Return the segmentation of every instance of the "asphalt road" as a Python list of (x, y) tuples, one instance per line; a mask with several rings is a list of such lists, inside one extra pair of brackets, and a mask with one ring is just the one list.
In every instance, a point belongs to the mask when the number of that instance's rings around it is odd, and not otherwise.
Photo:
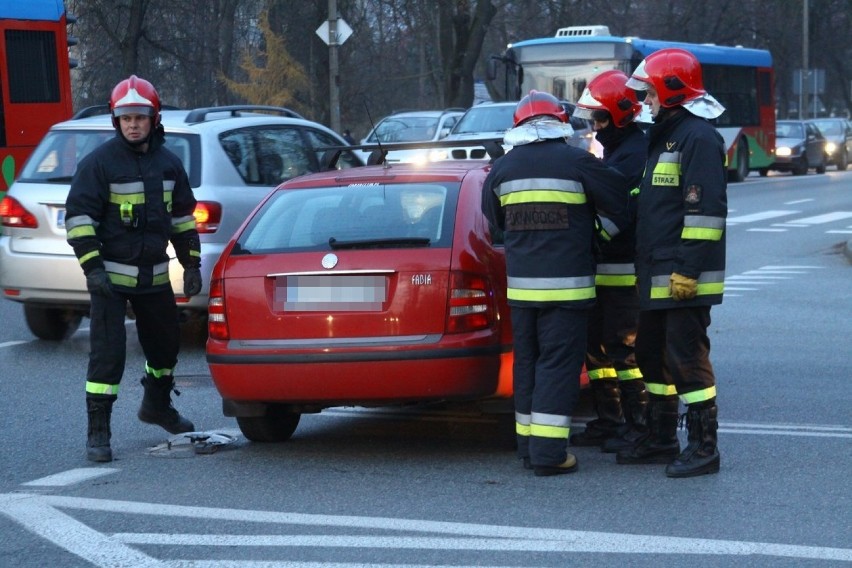
[(569, 476), (536, 479), (515, 460), (507, 422), (463, 407), (368, 409), (342, 408), (304, 417), (292, 441), (278, 445), (250, 444), (238, 435), (235, 420), (224, 417), (204, 359), (204, 336), (187, 328), (177, 375), (181, 395), (174, 404), (202, 430), (236, 436), (236, 441), (209, 455), (197, 454), (184, 438), (166, 446), (167, 434), (136, 419), (143, 362), (131, 321), (128, 325), (129, 362), (113, 417), (113, 463), (98, 465), (85, 461), (85, 410), (83, 388), (88, 346), (87, 321), (70, 340), (54, 344), (31, 338), (18, 305), (0, 300), (0, 424), (4, 437), (0, 461), (0, 565), (23, 567), (196, 567), (525, 566), (842, 566), (852, 562), (852, 521), (849, 474), (852, 463), (852, 366), (850, 362), (850, 262), (844, 254), (852, 235), (852, 172), (830, 172), (825, 175), (752, 177), (729, 188), (728, 264), (725, 303), (712, 311), (711, 356), (717, 373), (722, 469), (718, 475), (676, 480), (664, 477), (663, 466), (621, 466), (594, 449), (576, 448), (581, 471)]

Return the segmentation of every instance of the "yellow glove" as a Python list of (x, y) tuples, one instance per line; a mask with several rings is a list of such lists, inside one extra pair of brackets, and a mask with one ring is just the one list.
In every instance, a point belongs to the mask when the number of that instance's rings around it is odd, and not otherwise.
[(677, 301), (691, 299), (695, 297), (697, 293), (698, 281), (695, 279), (690, 278), (677, 273), (673, 273), (670, 278), (670, 290), (672, 298)]

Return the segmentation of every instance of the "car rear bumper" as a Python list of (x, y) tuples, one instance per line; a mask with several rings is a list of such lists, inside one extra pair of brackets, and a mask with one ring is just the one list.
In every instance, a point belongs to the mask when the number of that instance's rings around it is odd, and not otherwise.
[(217, 353), (215, 340), (210, 340), (207, 357), (214, 383), (224, 399), (247, 402), (268, 402), (327, 406), (384, 404), (449, 399), (459, 400), (483, 398), (497, 394), (500, 374), (501, 348), (497, 346), (452, 349), (359, 351), (336, 353), (241, 354), (237, 355)]

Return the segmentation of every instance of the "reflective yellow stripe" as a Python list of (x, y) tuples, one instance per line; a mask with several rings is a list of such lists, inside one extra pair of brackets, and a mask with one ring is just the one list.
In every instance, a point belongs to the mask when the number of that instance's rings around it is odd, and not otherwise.
[(530, 425), (526, 424), (521, 424), (516, 422), (516, 434), (523, 436), (530, 436)]
[(530, 301), (544, 301), (548, 302), (561, 301), (573, 301), (590, 299), (594, 299), (596, 295), (594, 286), (586, 288), (574, 289), (548, 290), (537, 290), (510, 288), (507, 289), (507, 298), (511, 300)]
[(156, 378), (160, 378), (164, 376), (171, 376), (173, 373), (173, 368), (155, 369), (149, 366), (146, 361), (145, 368), (145, 372), (150, 375)]
[(530, 436), (543, 437), (541, 438), (564, 439), (569, 439), (570, 427), (542, 425), (534, 423), (530, 425)]
[(79, 262), (81, 265), (90, 260), (93, 258), (100, 256), (100, 253), (97, 249), (86, 254), (79, 258)]
[(71, 239), (76, 238), (90, 236), (95, 236), (95, 229), (93, 225), (89, 224), (75, 227), (67, 230), (67, 238)]
[(87, 381), (85, 385), (85, 392), (92, 394), (100, 394), (117, 395), (119, 388), (119, 384), (111, 385), (113, 384), (96, 383)]
[(597, 274), (595, 277), (595, 282), (596, 286), (621, 286), (626, 287), (635, 286), (637, 280), (635, 275), (611, 275)]
[(168, 274), (161, 274), (157, 275), (154, 275), (152, 281), (153, 285), (159, 285), (169, 283), (170, 279)]
[(606, 368), (595, 369), (591, 369), (587, 371), (588, 376), (590, 380), (594, 380), (611, 379), (617, 377), (616, 371), (614, 367), (604, 367)]
[(642, 371), (638, 368), (634, 368), (630, 369), (617, 370), (617, 378), (621, 381), (625, 381), (639, 379), (643, 378)]
[(721, 240), (723, 231), (719, 229), (701, 228), (693, 228), (685, 227), (682, 231), (681, 238), (686, 239), (702, 240), (717, 241)]
[(675, 385), (670, 385), (655, 383), (646, 382), (646, 388), (649, 393), (654, 395), (661, 396), (668, 396), (677, 395), (677, 391)]
[(127, 203), (134, 205), (145, 204), (145, 197), (144, 193), (134, 194), (115, 194), (111, 193), (109, 201), (114, 204), (121, 205)]
[(704, 389), (687, 393), (680, 395), (680, 400), (685, 404), (692, 404), (709, 400), (716, 397), (716, 387), (712, 386)]
[(500, 197), (500, 202), (502, 206), (525, 203), (553, 203), (582, 204), (586, 203), (587, 199), (585, 193), (572, 193), (555, 190), (529, 190), (527, 191), (509, 193)]

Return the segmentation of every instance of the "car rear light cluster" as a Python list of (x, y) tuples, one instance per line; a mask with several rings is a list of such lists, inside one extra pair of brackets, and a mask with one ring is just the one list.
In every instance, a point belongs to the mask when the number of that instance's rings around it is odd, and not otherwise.
[(446, 330), (449, 333), (457, 333), (485, 329), (491, 326), (494, 318), (493, 295), (487, 280), (480, 276), (463, 272), (455, 271), (451, 273), (449, 307)]
[(229, 339), (229, 332), (227, 324), (224, 299), (224, 281), (220, 278), (214, 278), (211, 280), (208, 301), (208, 334), (211, 339), (225, 340)]
[(215, 202), (198, 201), (193, 213), (196, 224), (196, 228), (199, 234), (204, 233), (213, 233), (218, 230), (221, 219), (221, 205)]
[(0, 220), (3, 226), (19, 228), (38, 228), (38, 223), (35, 216), (25, 208), (15, 199), (6, 195), (0, 203)]

